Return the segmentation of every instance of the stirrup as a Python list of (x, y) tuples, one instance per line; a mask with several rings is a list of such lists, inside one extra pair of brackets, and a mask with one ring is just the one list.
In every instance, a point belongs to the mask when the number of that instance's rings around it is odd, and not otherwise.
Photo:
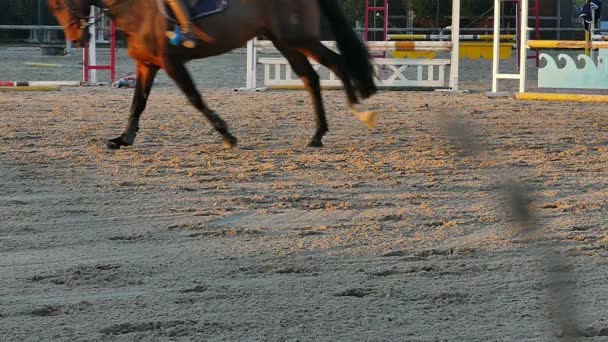
[(179, 25), (176, 25), (174, 31), (166, 31), (166, 35), (169, 40), (170, 44), (174, 46), (178, 46), (181, 45), (187, 48), (195, 48), (197, 44), (190, 33), (183, 33)]
[(195, 48), (197, 44), (196, 43), (192, 38), (190, 34), (183, 34), (183, 38), (182, 45), (187, 48)]

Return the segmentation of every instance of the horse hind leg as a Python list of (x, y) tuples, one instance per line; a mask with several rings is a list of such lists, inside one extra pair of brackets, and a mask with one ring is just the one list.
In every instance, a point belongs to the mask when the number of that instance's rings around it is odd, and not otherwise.
[(312, 99), (314, 108), (316, 125), (316, 130), (314, 135), (308, 145), (310, 147), (323, 147), (322, 138), (328, 131), (328, 127), (325, 110), (322, 98), (320, 80), (319, 76), (308, 60), (305, 55), (294, 49), (289, 49), (281, 47), (279, 44), (275, 44), (283, 54), (290, 64), (293, 71), (300, 77)]
[(187, 97), (191, 104), (201, 112), (217, 131), (222, 135), (224, 142), (224, 146), (228, 148), (234, 148), (238, 141), (229, 131), (226, 123), (217, 113), (209, 108), (203, 100), (194, 83), (188, 71), (182, 62), (172, 61), (164, 68), (169, 76), (175, 81), (178, 86)]
[(158, 67), (144, 63), (138, 63), (136, 71), (136, 85), (131, 106), (130, 115), (126, 129), (119, 137), (109, 140), (105, 145), (110, 149), (119, 149), (123, 146), (130, 146), (134, 143), (139, 126), (140, 117), (146, 107), (147, 101), (152, 88), (155, 77), (159, 69)]
[(375, 113), (367, 111), (360, 111), (356, 108), (360, 101), (356, 91), (354, 80), (348, 68), (343, 56), (333, 51), (325, 46), (320, 42), (315, 42), (306, 45), (300, 49), (302, 53), (312, 58), (329, 69), (342, 81), (349, 105), (349, 108), (357, 118), (367, 124), (371, 128), (376, 127), (376, 117)]

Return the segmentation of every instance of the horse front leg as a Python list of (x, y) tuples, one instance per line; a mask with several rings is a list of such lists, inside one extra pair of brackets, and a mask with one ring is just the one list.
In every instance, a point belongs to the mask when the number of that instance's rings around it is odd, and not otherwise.
[(323, 102), (321, 91), (320, 79), (318, 74), (311, 65), (306, 56), (297, 50), (288, 48), (275, 41), (275, 45), (289, 62), (292, 69), (301, 79), (312, 100), (315, 116), (316, 128), (315, 132), (307, 147), (314, 147), (316, 148), (323, 147), (322, 139), (329, 129), (326, 117), (326, 113)]
[(231, 148), (235, 147), (238, 141), (229, 131), (226, 123), (216, 112), (209, 108), (196, 88), (194, 83), (190, 75), (183, 62), (170, 59), (167, 63), (164, 68), (168, 76), (173, 79), (181, 90), (187, 97), (191, 104), (201, 112), (216, 130), (218, 132), (222, 135), (224, 142), (224, 146), (227, 148)]
[(146, 107), (147, 102), (154, 80), (159, 68), (150, 64), (138, 62), (136, 69), (136, 86), (133, 97), (129, 120), (126, 129), (119, 137), (109, 140), (106, 145), (110, 149), (120, 149), (121, 146), (130, 146), (133, 144), (139, 129), (139, 123), (140, 117)]

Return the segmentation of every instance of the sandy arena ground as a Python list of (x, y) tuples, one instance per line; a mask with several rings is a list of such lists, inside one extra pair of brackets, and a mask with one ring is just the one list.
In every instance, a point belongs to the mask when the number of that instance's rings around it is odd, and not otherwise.
[[(456, 96), (430, 92), (382, 92), (366, 104), (379, 114), (379, 128), (370, 131), (347, 112), (342, 92), (325, 92), (331, 130), (321, 150), (305, 148), (314, 128), (309, 99), (304, 92), (233, 93), (244, 81), (244, 55), (232, 54), (191, 64), (207, 102), (223, 115), (240, 141), (238, 149), (224, 151), (220, 139), (163, 74), (153, 92), (135, 146), (118, 151), (105, 150), (103, 141), (120, 133), (126, 122), (132, 91), (104, 87), (66, 88), (57, 93), (0, 93), (0, 341), (546, 341), (556, 339), (548, 299), (551, 274), (569, 275), (560, 287), (574, 289), (567, 296), (576, 300), (574, 315), (591, 342), (608, 337), (608, 263), (608, 218), (608, 124), (605, 105), (529, 102), (486, 98), (480, 93)], [(33, 49), (5, 48), (0, 49), (0, 80), (79, 79), (78, 68), (40, 69), (23, 66), (24, 61), (77, 65), (77, 57), (43, 58)], [(534, 194), (533, 209), (545, 234), (530, 244), (513, 229), (499, 186), (505, 179), (502, 169), (530, 186)], [(468, 122), (490, 152), (479, 157), (463, 155), (445, 136), (442, 124), (454, 118)], [(490, 61), (464, 61), (462, 88), (489, 90)], [(549, 267), (533, 249), (543, 245), (568, 259), (568, 266)], [(121, 50), (119, 74), (133, 71)]]

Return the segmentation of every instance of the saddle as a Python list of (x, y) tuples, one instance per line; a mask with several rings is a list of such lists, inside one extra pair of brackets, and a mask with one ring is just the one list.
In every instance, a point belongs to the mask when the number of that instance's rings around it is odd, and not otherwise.
[[(223, 11), (227, 8), (229, 4), (229, 0), (199, 0), (195, 1), (194, 5), (189, 6), (190, 13), (191, 17), (190, 20), (194, 21), (204, 17), (219, 13)], [(159, 0), (161, 8), (161, 12), (163, 12), (167, 19), (173, 23), (178, 23), (173, 13), (167, 5), (164, 0)], [(188, 3), (192, 4), (192, 0)]]

